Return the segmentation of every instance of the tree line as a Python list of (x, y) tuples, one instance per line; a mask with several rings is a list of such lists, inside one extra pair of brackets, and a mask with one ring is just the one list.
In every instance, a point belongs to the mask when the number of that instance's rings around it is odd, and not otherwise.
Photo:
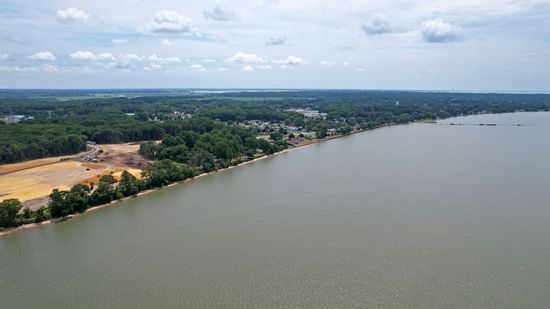
[(199, 172), (195, 169), (190, 168), (183, 164), (167, 160), (161, 160), (144, 169), (139, 179), (127, 171), (123, 171), (118, 181), (111, 175), (103, 175), (96, 184), (76, 184), (69, 190), (54, 189), (49, 196), (49, 202), (47, 207), (42, 207), (35, 211), (25, 208), (21, 211), (23, 207), (18, 199), (6, 199), (0, 203), (0, 228), (13, 227), (30, 223), (37, 223), (54, 218), (61, 218), (72, 214), (84, 212), (88, 209), (130, 196), (134, 196), (143, 191), (164, 186), (168, 184), (195, 177)]
[[(17, 162), (44, 157), (72, 154), (85, 150), (87, 140), (99, 143), (115, 143), (160, 140), (169, 135), (175, 136), (184, 131), (191, 130), (203, 134), (200, 127), (182, 119), (182, 115), (191, 115), (201, 121), (216, 120), (226, 123), (234, 123), (246, 120), (260, 120), (310, 128), (322, 137), (327, 128), (335, 128), (345, 133), (351, 127), (370, 129), (389, 124), (404, 123), (422, 119), (432, 119), (481, 113), (501, 113), (505, 112), (550, 110), (550, 95), (538, 94), (483, 94), (383, 91), (313, 91), (266, 92), (248, 92), (201, 95), (156, 96), (95, 98), (58, 100), (51, 98), (23, 98), (9, 91), (0, 101), (0, 115), (8, 115), (12, 112), (35, 117), (16, 124), (5, 124), (0, 120), (0, 164)], [(298, 107), (309, 107), (328, 114), (327, 120), (305, 119), (301, 114), (285, 110)], [(198, 130), (185, 128), (187, 126), (197, 127)]]

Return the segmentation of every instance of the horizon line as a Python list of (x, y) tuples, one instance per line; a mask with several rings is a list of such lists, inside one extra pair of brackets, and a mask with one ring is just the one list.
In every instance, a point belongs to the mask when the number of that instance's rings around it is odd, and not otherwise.
[(89, 91), (120, 91), (143, 90), (147, 91), (162, 90), (164, 91), (169, 90), (204, 91), (210, 90), (243, 92), (250, 91), (263, 91), (267, 92), (272, 91), (345, 91), (400, 92), (415, 92), (438, 93), (478, 94), (550, 94), (550, 90), (478, 90), (456, 89), (447, 90), (439, 89), (386, 89), (364, 88), (288, 88), (282, 87), (278, 88), (274, 87), (263, 88), (263, 87), (252, 88), (242, 87), (228, 88), (214, 87), (210, 88), (198, 87), (168, 87), (164, 88), (154, 87), (127, 87), (99, 88), (4, 88), (0, 87), (0, 91), (76, 91), (80, 90)]

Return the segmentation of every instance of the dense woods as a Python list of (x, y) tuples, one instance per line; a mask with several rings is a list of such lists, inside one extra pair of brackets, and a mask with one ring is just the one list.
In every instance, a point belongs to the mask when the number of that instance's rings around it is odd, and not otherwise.
[[(550, 96), (539, 94), (472, 94), (415, 92), (353, 91), (300, 91), (278, 92), (249, 92), (200, 95), (189, 93), (177, 96), (160, 95), (156, 96), (83, 98), (60, 100), (64, 95), (73, 96), (88, 94), (75, 90), (49, 94), (57, 98), (21, 98), (16, 92), (4, 91), (4, 98), (0, 100), (0, 115), (6, 116), (12, 113), (35, 117), (15, 124), (5, 124), (0, 121), (0, 163), (10, 163), (45, 157), (72, 154), (85, 150), (85, 142), (112, 143), (159, 140), (168, 135), (180, 138), (184, 131), (211, 134), (202, 138), (201, 143), (212, 137), (216, 139), (236, 135), (238, 139), (231, 138), (225, 142), (234, 146), (222, 156), (219, 140), (216, 157), (227, 159), (252, 151), (244, 133), (224, 131), (219, 124), (208, 123), (203, 126), (185, 119), (192, 116), (203, 121), (207, 119), (220, 121), (227, 125), (246, 120), (259, 120), (285, 123), (289, 125), (304, 126), (321, 133), (328, 128), (337, 128), (344, 132), (354, 125), (365, 129), (377, 127), (384, 124), (403, 123), (423, 119), (432, 119), (488, 112), (497, 113), (517, 111), (550, 110)], [(306, 119), (300, 114), (286, 110), (295, 107), (312, 108), (328, 114), (325, 121)], [(166, 151), (150, 157), (159, 158), (169, 158), (173, 156)], [(266, 153), (276, 150), (262, 144)], [(43, 95), (49, 92), (43, 90), (35, 93)], [(213, 133), (213, 124), (218, 130)], [(240, 145), (234, 144), (240, 139)]]

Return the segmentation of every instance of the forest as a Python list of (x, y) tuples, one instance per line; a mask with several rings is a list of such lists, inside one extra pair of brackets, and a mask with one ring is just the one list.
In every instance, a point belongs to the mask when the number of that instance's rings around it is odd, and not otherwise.
[[(213, 138), (219, 147), (222, 139), (227, 145), (225, 159), (243, 154), (251, 155), (254, 146), (268, 153), (285, 146), (250, 141), (257, 132), (241, 132), (235, 125), (245, 120), (259, 120), (303, 127), (316, 132), (322, 137), (327, 129), (334, 128), (346, 132), (352, 128), (371, 129), (383, 125), (471, 114), (550, 110), (550, 95), (538, 94), (485, 94), (379, 91), (324, 91), (318, 90), (259, 92), (234, 92), (210, 94), (198, 94), (190, 91), (168, 96), (165, 91), (158, 90), (158, 95), (147, 95), (146, 91), (131, 91), (135, 96), (124, 96), (124, 90), (107, 92), (111, 96), (99, 96), (97, 91), (26, 91), (21, 93), (41, 95), (36, 97), (26, 97), (14, 90), (0, 92), (0, 119), (4, 119), (11, 114), (24, 115), (31, 118), (15, 124), (0, 120), (0, 165), (39, 158), (72, 154), (85, 150), (87, 141), (99, 143), (114, 143), (163, 140), (161, 147), (168, 148), (173, 141), (163, 139), (169, 136), (174, 137), (177, 143), (188, 148), (196, 146), (188, 141), (181, 143), (184, 135), (209, 133), (201, 138), (201, 143)], [(326, 119), (306, 119), (302, 114), (287, 111), (292, 108), (311, 108), (327, 114)], [(166, 150), (147, 154), (151, 158), (158, 159), (175, 157)], [(204, 147), (215, 157), (221, 157), (220, 147), (214, 152), (214, 147)], [(204, 125), (196, 123), (218, 120), (214, 133), (211, 121)], [(237, 139), (241, 143), (236, 147)], [(186, 163), (193, 161), (189, 157)]]

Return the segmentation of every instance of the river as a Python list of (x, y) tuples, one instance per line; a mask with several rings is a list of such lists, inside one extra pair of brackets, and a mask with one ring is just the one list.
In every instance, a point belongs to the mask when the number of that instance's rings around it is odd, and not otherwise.
[(388, 127), (321, 143), (159, 191), (59, 223), (10, 234), (0, 238), (0, 307), (5, 308), (150, 308), (169, 307), (194, 308), (549, 308), (550, 297), (550, 113), (518, 113), (498, 115), (484, 115), (446, 120), (442, 122), (518, 124), (525, 126), (459, 126), (416, 124)]

